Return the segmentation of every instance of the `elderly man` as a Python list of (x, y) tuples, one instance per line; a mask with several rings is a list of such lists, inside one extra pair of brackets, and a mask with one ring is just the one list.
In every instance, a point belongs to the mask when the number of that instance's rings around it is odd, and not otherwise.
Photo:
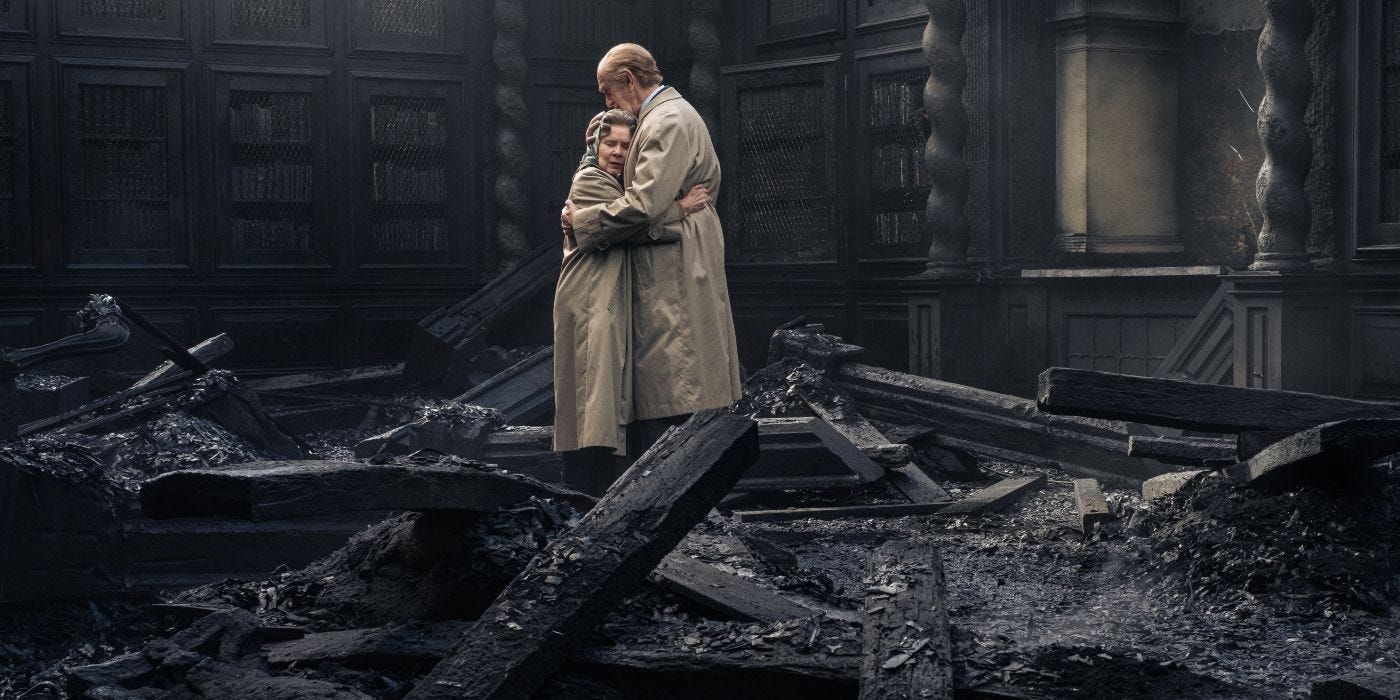
[(741, 397), (739, 365), (724, 265), (724, 240), (719, 217), (712, 206), (668, 224), (662, 220), (669, 207), (695, 184), (708, 185), (712, 201), (718, 197), (721, 167), (701, 115), (674, 89), (663, 85), (661, 74), (650, 52), (637, 44), (622, 44), (609, 49), (597, 68), (598, 86), (608, 107), (635, 113), (639, 119), (623, 174), (624, 195), (609, 203), (576, 209), (570, 201), (561, 215), (566, 229), (571, 229), (580, 250), (604, 250), (610, 245), (678, 237), (679, 244), (631, 246), (629, 252), (632, 267), (634, 413), (638, 422), (634, 446), (645, 449), (669, 426), (681, 423), (694, 411), (725, 406)]

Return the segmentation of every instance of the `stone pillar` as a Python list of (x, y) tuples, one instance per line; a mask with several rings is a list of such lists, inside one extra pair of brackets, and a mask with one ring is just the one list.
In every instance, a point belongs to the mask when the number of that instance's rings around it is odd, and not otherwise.
[(718, 143), (717, 118), (717, 106), (719, 98), (720, 64), (722, 57), (722, 48), (718, 25), (720, 14), (720, 0), (691, 0), (691, 18), (688, 30), (688, 38), (693, 58), (686, 97), (703, 118), (709, 130), (713, 142)]
[(1177, 233), (1177, 159), (1178, 59), (1184, 24), (1178, 20), (1178, 0), (1056, 0), (1056, 34), (1056, 248), (1067, 253), (1156, 254), (1180, 252), (1183, 248)]
[(961, 45), (968, 17), (964, 0), (927, 0), (928, 20), (923, 34), (922, 47), (930, 72), (923, 93), (925, 111), (930, 121), (931, 129), (925, 148), (925, 165), (931, 188), (924, 211), (933, 236), (924, 277), (970, 277), (977, 271), (968, 261), (970, 229), (964, 210), (968, 197), (968, 168), (964, 154), (968, 131), (967, 113), (962, 101), (967, 69)]
[(1311, 93), (1311, 72), (1306, 53), (1306, 45), (1312, 26), (1311, 0), (1263, 0), (1266, 22), (1259, 39), (1257, 59), (1265, 84), (1265, 94), (1258, 111), (1257, 124), (1266, 155), (1256, 182), (1256, 197), (1262, 211), (1263, 223), (1258, 234), (1256, 255), (1249, 269), (1264, 271), (1301, 271), (1311, 269), (1306, 246), (1310, 225), (1310, 209), (1304, 185), (1311, 164), (1312, 146), (1305, 122), (1305, 114)]
[(525, 145), (528, 126), (528, 110), (525, 96), (528, 73), (528, 61), (526, 57), (526, 27), (525, 0), (495, 0), (494, 7), (495, 36), (492, 53), (497, 79), (494, 97), (497, 113), (497, 125), (493, 140), (496, 159), (496, 175), (494, 186), (497, 220), (494, 239), (501, 269), (524, 258), (529, 249), (526, 229), (529, 213), (529, 198), (527, 186), (530, 160)]

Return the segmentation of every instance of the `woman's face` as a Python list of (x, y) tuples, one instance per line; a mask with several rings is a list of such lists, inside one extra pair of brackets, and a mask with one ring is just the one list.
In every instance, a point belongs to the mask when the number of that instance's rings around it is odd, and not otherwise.
[(630, 128), (625, 125), (612, 125), (607, 135), (602, 138), (599, 144), (598, 155), (599, 164), (607, 172), (615, 176), (621, 176), (631, 143)]

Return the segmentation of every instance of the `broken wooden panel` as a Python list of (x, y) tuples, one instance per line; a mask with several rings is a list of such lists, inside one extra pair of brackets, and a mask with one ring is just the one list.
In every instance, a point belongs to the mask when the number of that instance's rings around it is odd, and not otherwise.
[[(758, 491), (793, 488), (814, 488), (855, 486), (865, 482), (863, 478), (852, 470), (850, 463), (830, 449), (829, 444), (835, 441), (838, 445), (845, 440), (831, 430), (818, 427), (819, 419), (808, 417), (762, 418), (758, 420), (760, 443), (759, 459), (748, 469), (741, 480), (734, 486), (734, 491)], [(845, 457), (856, 459), (848, 442)]]
[(1053, 462), (1071, 474), (1096, 478), (1105, 483), (1132, 486), (1167, 470), (1164, 464), (1127, 456), (1127, 430), (1122, 424), (1041, 413), (1030, 400), (866, 365), (848, 363), (837, 368), (831, 377), (856, 400), (865, 415), (895, 423), (936, 425), (938, 444), (1004, 460), (1034, 465)]
[(300, 638), (263, 645), (272, 668), (312, 665), (328, 661), (354, 668), (410, 668), (439, 661), (448, 653), (469, 623), (458, 621), (439, 622), (331, 631), (306, 635)]
[(1302, 431), (1322, 423), (1351, 418), (1400, 418), (1400, 404), (1356, 400), (1310, 393), (1215, 385), (1169, 379), (1144, 377), (1059, 367), (1046, 370), (1039, 376), (1038, 405), (1046, 412), (1135, 421), (1153, 425), (1226, 433), (1255, 430)]
[(742, 578), (721, 571), (713, 566), (673, 552), (666, 557), (651, 575), (652, 581), (661, 587), (710, 609), (735, 619), (768, 622), (810, 617), (814, 612), (791, 600)]
[(950, 632), (941, 556), (933, 545), (926, 543), (890, 542), (880, 547), (872, 556), (867, 566), (860, 687), (860, 700), (886, 700), (924, 698), (951, 700), (953, 693)]
[(875, 481), (884, 476), (884, 470), (870, 459), (866, 449), (888, 444), (864, 419), (857, 416), (837, 416), (824, 407), (809, 403), (820, 420), (812, 423), (813, 431), (833, 454), (837, 455), (850, 470), (866, 482)]
[(1152, 376), (1212, 384), (1219, 384), (1231, 378), (1234, 356), (1234, 310), (1230, 295), (1234, 288), (1233, 282), (1223, 281), (1202, 309), (1179, 337), (1171, 350), (1154, 371)]
[(826, 333), (824, 324), (810, 324), (797, 328), (778, 328), (770, 338), (767, 362), (773, 364), (784, 358), (796, 359), (822, 372), (826, 373), (843, 363), (853, 361), (864, 355), (864, 348), (844, 343), (840, 337)]
[(1142, 495), (1145, 500), (1150, 501), (1165, 497), (1176, 493), (1190, 484), (1212, 473), (1210, 470), (1189, 470), (1164, 474), (1142, 483)]
[(681, 676), (722, 674), (731, 675), (737, 679), (747, 679), (759, 674), (772, 674), (832, 681), (854, 689), (859, 673), (860, 656), (855, 653), (830, 653), (819, 644), (806, 654), (789, 645), (779, 643), (763, 649), (738, 650), (721, 654), (701, 654), (661, 645), (646, 647), (636, 645), (586, 648), (569, 655), (568, 667), (575, 668), (643, 673), (675, 674)]
[(908, 459), (909, 449), (907, 445), (894, 445), (861, 415), (849, 412), (839, 416), (823, 406), (808, 400), (807, 404), (822, 421), (852, 444), (857, 447), (875, 469), (880, 470), (870, 455), (893, 459), (895, 463), (887, 463), (883, 475), (890, 480), (891, 484), (913, 502), (922, 503), (932, 503), (952, 500), (951, 495)]
[(585, 637), (624, 597), (630, 593), (731, 488), (758, 455), (757, 427), (754, 421), (719, 410), (705, 410), (666, 434), (617, 480), (605, 496), (567, 534), (552, 541), (507, 588), (462, 637), (452, 653), (413, 689), (408, 698), (525, 698), (533, 692), (563, 663), (567, 649)]
[(1244, 461), (1253, 457), (1267, 447), (1294, 434), (1293, 432), (1283, 431), (1243, 431), (1238, 434), (1236, 440), (1238, 461)]
[[(225, 355), (233, 349), (235, 342), (225, 333), (220, 333), (191, 347), (186, 351), (194, 358), (207, 365)], [(172, 361), (165, 361), (152, 371), (131, 385), (131, 388), (138, 388), (161, 380), (184, 370)]]
[(1080, 530), (1087, 535), (1091, 533), (1095, 526), (1115, 519), (1110, 510), (1097, 480), (1091, 479), (1074, 479), (1073, 485)]
[(454, 399), (460, 403), (498, 409), (508, 424), (530, 423), (545, 418), (553, 409), (554, 347), (547, 346)]
[(244, 385), (256, 391), (263, 392), (326, 388), (342, 388), (359, 384), (395, 379), (403, 374), (403, 362), (346, 369), (275, 376), (246, 381)]
[(446, 394), (460, 393), (467, 388), (467, 376), (473, 358), (488, 346), (491, 333), (512, 321), (517, 307), (535, 294), (553, 287), (558, 277), (562, 253), (557, 241), (541, 246), (465, 300), (451, 307), (441, 308), (425, 317), (416, 327), (404, 369), (404, 376), (436, 383)]
[(738, 511), (733, 512), (734, 517), (741, 523), (756, 522), (783, 522), (806, 519), (836, 519), (856, 517), (892, 517), (933, 515), (938, 513), (948, 506), (949, 502), (939, 503), (900, 503), (808, 508)]
[(916, 465), (911, 463), (903, 466), (886, 470), (886, 476), (892, 485), (913, 503), (946, 503), (954, 500), (952, 495), (926, 474)]
[(1032, 476), (1005, 479), (990, 486), (974, 492), (962, 499), (949, 504), (939, 514), (947, 516), (1001, 511), (1006, 508), (1026, 494), (1043, 488), (1047, 482), (1046, 474), (1037, 474)]
[(1382, 458), (1400, 451), (1400, 419), (1364, 418), (1328, 423), (1311, 428), (1274, 443), (1247, 461), (1227, 468), (1226, 472), (1233, 478), (1250, 486), (1267, 489), (1289, 488), (1307, 482), (1329, 485), (1338, 485), (1355, 476), (1358, 470)]
[(142, 483), (141, 507), (148, 516), (160, 518), (212, 516), (264, 520), (323, 514), (384, 510), (442, 510), (487, 512), (534, 497), (561, 499), (584, 511), (594, 503), (590, 497), (501, 470), (446, 461), (433, 464), (371, 464), (326, 460), (299, 460), (238, 464), (216, 469), (186, 470), (166, 473)]
[(1235, 440), (1224, 438), (1160, 436), (1146, 436), (1134, 435), (1129, 437), (1128, 455), (1155, 459), (1163, 463), (1185, 465), (1199, 465), (1212, 460), (1235, 460), (1239, 448)]

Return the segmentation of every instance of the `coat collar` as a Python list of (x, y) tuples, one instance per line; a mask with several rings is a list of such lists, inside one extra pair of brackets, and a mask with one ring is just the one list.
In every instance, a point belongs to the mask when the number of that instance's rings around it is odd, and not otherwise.
[(638, 116), (638, 125), (659, 105), (664, 103), (681, 97), (678, 91), (673, 87), (668, 86), (654, 97), (651, 102)]

